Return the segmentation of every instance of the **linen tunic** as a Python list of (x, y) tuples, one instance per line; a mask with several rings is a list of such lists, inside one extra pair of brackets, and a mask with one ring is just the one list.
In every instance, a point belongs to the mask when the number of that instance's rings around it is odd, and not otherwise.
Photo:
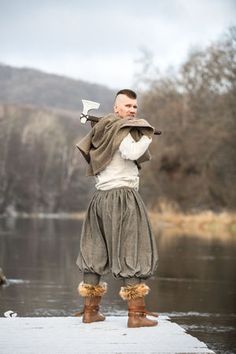
[(124, 186), (133, 188), (137, 191), (139, 188), (139, 171), (137, 165), (133, 162), (144, 154), (150, 144), (152, 140), (146, 136), (144, 136), (137, 142), (133, 139), (130, 133), (122, 140), (118, 150), (115, 153), (111, 161), (107, 167), (101, 172), (95, 176), (96, 184), (95, 186), (97, 190), (107, 190)]

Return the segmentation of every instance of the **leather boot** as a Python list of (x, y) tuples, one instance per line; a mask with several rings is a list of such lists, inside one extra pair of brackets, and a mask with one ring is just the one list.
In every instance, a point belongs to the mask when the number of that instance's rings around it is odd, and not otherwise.
[(159, 323), (155, 320), (151, 320), (146, 317), (146, 315), (150, 315), (156, 317), (158, 317), (158, 315), (154, 313), (145, 310), (145, 306), (144, 297), (143, 298), (139, 298), (131, 300), (128, 300), (128, 317), (129, 315), (128, 322), (128, 328), (143, 327), (155, 326)]
[(145, 303), (144, 296), (148, 294), (149, 290), (150, 290), (148, 286), (143, 283), (139, 284), (126, 286), (121, 288), (120, 295), (123, 300), (127, 300), (128, 304), (128, 316), (129, 316), (127, 324), (128, 328), (147, 327), (155, 326), (159, 323), (155, 320), (151, 320), (146, 317), (146, 315), (150, 315), (158, 318), (158, 314), (150, 312), (145, 309)]
[(85, 323), (90, 323), (94, 322), (103, 321), (105, 320), (105, 316), (99, 312), (99, 305), (101, 301), (102, 296), (106, 293), (107, 285), (106, 283), (98, 284), (99, 285), (86, 284), (82, 282), (82, 283), (79, 284), (78, 291), (80, 295), (84, 298), (84, 307), (82, 311), (75, 314), (75, 316), (83, 316), (82, 320), (84, 324)]

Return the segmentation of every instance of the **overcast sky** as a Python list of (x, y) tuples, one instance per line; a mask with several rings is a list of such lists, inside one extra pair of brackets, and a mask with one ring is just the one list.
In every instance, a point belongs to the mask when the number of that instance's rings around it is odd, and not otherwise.
[(135, 61), (141, 56), (141, 48), (145, 48), (153, 53), (155, 65), (163, 71), (170, 66), (177, 67), (187, 56), (190, 48), (197, 46), (204, 47), (217, 39), (230, 26), (236, 24), (236, 0), (92, 0), (0, 0), (0, 62), (21, 67), (26, 66), (40, 69), (48, 72), (62, 74), (67, 76), (92, 82), (104, 84), (112, 88), (132, 87), (135, 81), (134, 74), (141, 69)]

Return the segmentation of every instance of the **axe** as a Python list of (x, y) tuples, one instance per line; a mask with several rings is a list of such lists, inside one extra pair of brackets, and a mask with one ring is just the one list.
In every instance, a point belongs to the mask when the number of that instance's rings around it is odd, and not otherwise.
[(82, 99), (83, 106), (83, 110), (80, 116), (80, 120), (82, 124), (84, 124), (88, 121), (97, 122), (99, 121), (99, 118), (94, 116), (89, 115), (88, 112), (91, 110), (98, 109), (100, 107), (100, 103), (99, 103), (92, 101)]
[[(95, 116), (90, 115), (87, 113), (91, 110), (97, 109), (100, 107), (100, 103), (99, 103), (92, 101), (82, 99), (83, 106), (83, 110), (80, 116), (80, 120), (82, 124), (84, 124), (88, 121), (94, 122), (94, 123), (98, 122), (100, 118)], [(160, 135), (162, 134), (161, 131), (155, 129), (154, 134), (156, 135)]]

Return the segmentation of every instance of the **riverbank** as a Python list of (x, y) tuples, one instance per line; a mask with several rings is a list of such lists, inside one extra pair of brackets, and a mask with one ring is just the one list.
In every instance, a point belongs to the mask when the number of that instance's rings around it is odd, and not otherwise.
[[(181, 233), (190, 234), (195, 235), (193, 234), (212, 237), (212, 235), (223, 237), (236, 235), (236, 213), (224, 212), (216, 213), (210, 210), (196, 213), (184, 213), (176, 211), (170, 208), (166, 208), (162, 212), (149, 210), (148, 212), (153, 228), (160, 230), (165, 230), (165, 232), (177, 234)], [(65, 213), (21, 213), (16, 212), (9, 214), (4, 214), (0, 215), (0, 218), (21, 218), (30, 219), (34, 218), (41, 219), (68, 219), (83, 220), (85, 216), (85, 212)]]
[(171, 211), (171, 210), (163, 213), (153, 212), (149, 212), (150, 219), (154, 228), (158, 228), (165, 229), (165, 233), (166, 232), (177, 234), (188, 234), (208, 237), (212, 237), (214, 235), (218, 237), (236, 236), (236, 213), (223, 212), (219, 213), (215, 213), (211, 211), (207, 211), (191, 214), (184, 214), (179, 212)]

